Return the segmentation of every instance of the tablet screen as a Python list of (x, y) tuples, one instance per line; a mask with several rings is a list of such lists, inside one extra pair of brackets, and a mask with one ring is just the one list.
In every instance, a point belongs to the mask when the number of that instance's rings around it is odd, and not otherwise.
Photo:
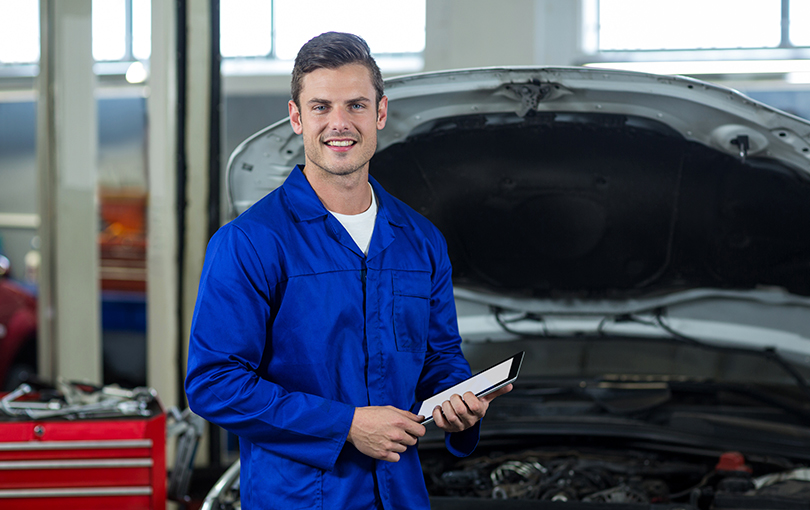
[(431, 422), (433, 409), (449, 399), (454, 394), (462, 395), (469, 390), (479, 397), (491, 393), (512, 382), (516, 379), (523, 359), (524, 352), (520, 352), (505, 360), (433, 396), (423, 402), (417, 414), (427, 417), (422, 423)]

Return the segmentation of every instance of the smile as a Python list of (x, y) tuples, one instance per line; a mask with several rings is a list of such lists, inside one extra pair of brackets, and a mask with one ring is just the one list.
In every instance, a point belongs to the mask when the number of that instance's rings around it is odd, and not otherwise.
[(347, 147), (355, 144), (356, 142), (352, 140), (331, 140), (333, 141), (329, 141), (325, 142), (327, 146), (340, 147)]

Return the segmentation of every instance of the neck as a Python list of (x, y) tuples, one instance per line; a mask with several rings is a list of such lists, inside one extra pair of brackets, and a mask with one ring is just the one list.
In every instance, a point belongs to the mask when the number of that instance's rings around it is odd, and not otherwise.
[(371, 189), (368, 183), (368, 176), (367, 169), (354, 172), (347, 175), (334, 175), (326, 172), (308, 171), (309, 167), (304, 167), (304, 174), (310, 184), (327, 210), (342, 214), (350, 215), (359, 214), (367, 210), (371, 204)]

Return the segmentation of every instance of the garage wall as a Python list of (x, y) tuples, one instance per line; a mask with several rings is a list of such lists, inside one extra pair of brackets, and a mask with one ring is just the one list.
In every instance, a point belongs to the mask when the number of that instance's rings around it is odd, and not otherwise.
[[(577, 0), (512, 0), (494, 3), (489, 0), (427, 0), (427, 46), (424, 54), (425, 70), (505, 65), (574, 65), (582, 62), (581, 2)], [(10, 95), (0, 91), (0, 213), (34, 214), (36, 210), (35, 106), (30, 96)], [(100, 123), (100, 181), (145, 187), (145, 155), (146, 105), (143, 97), (129, 93), (121, 97), (105, 94), (98, 104)], [(223, 168), (229, 154), (249, 135), (286, 116), (289, 93), (289, 75), (228, 78), (224, 81), (222, 148)], [(805, 90), (787, 90), (776, 87), (772, 90), (741, 90), (756, 99), (806, 118), (810, 118), (810, 94)], [(0, 229), (3, 250), (11, 259), (16, 275), (21, 278), (25, 253), (31, 249), (31, 242), (37, 231), (31, 228)], [(223, 218), (227, 201), (223, 195)]]
[(578, 62), (581, 52), (581, 2), (568, 0), (513, 0), (495, 3), (488, 0), (427, 0), (425, 71), (472, 67), (512, 65), (572, 65)]

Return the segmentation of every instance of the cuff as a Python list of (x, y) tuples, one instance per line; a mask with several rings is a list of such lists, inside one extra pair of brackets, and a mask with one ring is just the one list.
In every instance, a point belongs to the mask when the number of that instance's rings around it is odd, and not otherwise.
[(448, 451), (457, 457), (465, 457), (471, 454), (475, 449), (479, 441), (480, 435), (481, 419), (474, 426), (461, 432), (449, 433), (445, 433), (445, 444)]

